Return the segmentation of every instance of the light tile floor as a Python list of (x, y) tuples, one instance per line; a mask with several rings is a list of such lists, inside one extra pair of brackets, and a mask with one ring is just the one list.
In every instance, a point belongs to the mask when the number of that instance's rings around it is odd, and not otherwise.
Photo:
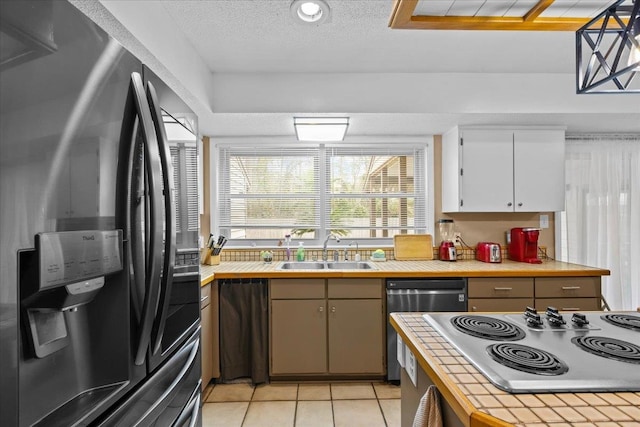
[(335, 383), (276, 383), (260, 385), (255, 387), (247, 383), (209, 385), (203, 395), (203, 427), (266, 427), (270, 426), (285, 427), (339, 427), (343, 426), (392, 427), (400, 426), (400, 387), (384, 383), (358, 382), (351, 382)]

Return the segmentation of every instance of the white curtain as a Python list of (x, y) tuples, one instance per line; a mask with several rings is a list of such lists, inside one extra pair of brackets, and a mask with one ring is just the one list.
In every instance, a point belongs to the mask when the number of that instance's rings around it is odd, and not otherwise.
[(563, 259), (569, 262), (609, 269), (612, 275), (603, 277), (603, 295), (611, 310), (634, 310), (640, 306), (640, 134), (634, 135), (571, 135), (567, 136), (566, 155), (566, 207), (563, 231)]

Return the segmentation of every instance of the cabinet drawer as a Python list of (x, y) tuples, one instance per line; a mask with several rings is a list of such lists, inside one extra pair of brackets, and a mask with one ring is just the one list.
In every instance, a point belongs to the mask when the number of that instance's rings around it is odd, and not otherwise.
[(533, 298), (511, 298), (507, 299), (503, 298), (482, 298), (478, 299), (474, 298), (468, 300), (469, 312), (524, 312), (527, 306), (533, 306), (534, 302)]
[(383, 294), (382, 280), (373, 278), (336, 278), (334, 279), (328, 279), (328, 298), (332, 298), (349, 299), (353, 298), (376, 299), (381, 299)]
[(200, 298), (201, 308), (202, 309), (208, 306), (211, 302), (211, 285), (209, 284), (201, 288), (201, 294)]
[(468, 298), (533, 298), (534, 294), (534, 282), (533, 278), (468, 278)]
[(320, 299), (325, 298), (325, 279), (304, 279), (272, 279), (270, 282), (270, 293), (272, 299)]
[(554, 307), (561, 311), (597, 311), (601, 310), (599, 298), (536, 298), (535, 302), (536, 308), (539, 312), (544, 312), (548, 306)]
[(595, 277), (561, 277), (535, 278), (535, 294), (536, 298), (565, 298), (588, 297), (600, 297), (600, 276)]

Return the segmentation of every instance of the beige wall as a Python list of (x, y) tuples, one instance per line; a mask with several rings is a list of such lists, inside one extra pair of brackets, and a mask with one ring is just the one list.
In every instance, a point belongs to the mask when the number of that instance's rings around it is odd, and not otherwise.
[[(441, 242), (438, 232), (437, 221), (442, 218), (449, 218), (455, 221), (455, 230), (461, 233), (462, 238), (470, 247), (475, 247), (476, 243), (482, 241), (489, 241), (499, 243), (504, 247), (506, 245), (505, 232), (515, 227), (539, 227), (539, 218), (541, 213), (442, 213), (441, 200), (442, 189), (441, 180), (442, 162), (441, 164), (442, 138), (439, 134), (434, 139), (434, 190), (435, 194), (434, 207), (434, 244)], [(554, 249), (555, 245), (554, 232), (554, 212), (543, 212), (549, 216), (549, 228), (540, 230), (539, 246), (546, 246), (549, 257), (554, 257)]]

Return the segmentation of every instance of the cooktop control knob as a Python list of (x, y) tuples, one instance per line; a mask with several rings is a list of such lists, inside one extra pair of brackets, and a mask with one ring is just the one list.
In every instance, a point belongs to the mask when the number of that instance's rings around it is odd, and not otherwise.
[(583, 326), (590, 323), (589, 322), (588, 320), (587, 320), (585, 315), (581, 313), (574, 313), (571, 320), (575, 325), (579, 326)]
[(551, 313), (553, 313), (558, 314), (558, 309), (554, 307), (550, 306), (548, 306), (546, 310), (546, 314), (549, 315)]
[(558, 310), (553, 307), (548, 307), (546, 313), (547, 320), (550, 325), (553, 326), (561, 326), (566, 324), (566, 322), (563, 318), (563, 317), (558, 311)]
[(539, 327), (543, 325), (543, 322), (539, 314), (537, 314), (526, 312), (528, 313), (525, 313), (526, 320), (528, 325), (532, 327)]
[(534, 307), (527, 306), (525, 310), (525, 316), (529, 316), (531, 314), (537, 314), (537, 309), (533, 308)]

